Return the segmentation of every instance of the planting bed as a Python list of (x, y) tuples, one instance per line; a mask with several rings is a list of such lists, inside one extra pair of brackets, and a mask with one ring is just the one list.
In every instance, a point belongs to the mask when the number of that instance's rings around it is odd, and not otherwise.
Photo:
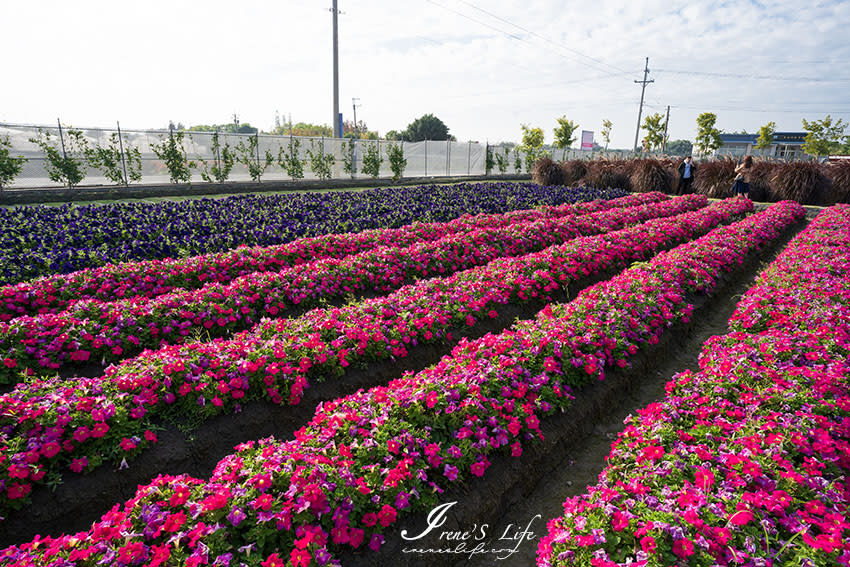
[[(4, 366), (35, 373), (0, 396), (0, 539), (0, 563), (14, 565), (448, 565), (527, 564), (543, 528), (522, 532), (531, 518), (510, 515), (542, 477), (553, 481), (552, 468), (610, 413), (627, 392), (642, 388), (710, 313), (729, 305), (742, 277), (795, 232), (805, 212), (797, 203), (780, 202), (754, 214), (750, 201), (732, 200), (708, 205), (700, 195), (667, 200), (653, 194), (352, 235), (305, 240), (263, 251), (91, 271), (92, 275), (48, 278), (6, 294)], [(820, 553), (819, 564), (842, 560), (846, 494), (836, 487), (847, 464), (846, 401), (847, 306), (846, 257), (850, 207), (832, 209), (807, 230), (802, 249), (794, 241), (744, 299), (732, 320), (738, 334), (708, 342), (701, 366), (676, 377), (664, 402), (650, 405), (627, 429), (595, 488), (565, 504), (566, 517), (551, 522), (537, 560), (542, 564), (728, 564), (745, 559), (753, 564), (799, 564), (810, 548)], [(752, 453), (754, 434), (789, 426), (789, 419), (810, 420), (778, 447), (807, 455), (811, 462), (788, 453), (782, 479), (770, 477), (770, 462)], [(120, 349), (102, 376), (74, 377), (70, 353), (85, 351), (104, 358), (93, 333), (114, 337)], [(793, 523), (761, 495), (790, 494)], [(762, 405), (771, 411), (756, 430), (746, 423)], [(36, 375), (58, 363), (63, 379)], [(430, 535), (406, 540), (426, 527), (426, 517), (436, 524)], [(789, 536), (796, 526), (809, 525), (817, 513), (817, 528)], [(806, 380), (804, 391), (788, 390), (792, 378)], [(829, 285), (825, 299), (804, 290)], [(750, 461), (731, 463), (729, 446)], [(758, 372), (767, 373), (773, 383), (750, 382)], [(806, 345), (799, 363), (788, 351)], [(108, 290), (114, 286), (121, 301), (109, 302)], [(764, 546), (752, 525), (764, 525)], [(188, 315), (175, 306), (194, 300)], [(711, 542), (725, 537), (731, 551)], [(191, 329), (216, 329), (205, 337)]]

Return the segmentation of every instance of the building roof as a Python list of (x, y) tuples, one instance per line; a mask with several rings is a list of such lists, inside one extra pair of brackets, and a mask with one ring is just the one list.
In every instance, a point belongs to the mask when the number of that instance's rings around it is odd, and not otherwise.
[[(775, 132), (774, 137), (773, 144), (803, 144), (805, 141), (806, 132)], [(724, 144), (744, 143), (749, 144), (755, 144), (759, 134), (737, 134), (721, 133), (720, 136)]]

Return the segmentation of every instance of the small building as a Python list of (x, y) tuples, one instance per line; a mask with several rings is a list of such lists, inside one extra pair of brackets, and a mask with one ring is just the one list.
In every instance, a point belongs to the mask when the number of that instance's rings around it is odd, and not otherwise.
[(717, 150), (715, 155), (721, 156), (725, 155), (734, 156), (750, 155), (772, 157), (780, 159), (801, 159), (809, 156), (803, 152), (802, 146), (805, 142), (806, 132), (775, 132), (773, 141), (769, 147), (763, 150), (756, 147), (758, 134), (733, 134), (723, 133), (719, 134), (724, 144)]

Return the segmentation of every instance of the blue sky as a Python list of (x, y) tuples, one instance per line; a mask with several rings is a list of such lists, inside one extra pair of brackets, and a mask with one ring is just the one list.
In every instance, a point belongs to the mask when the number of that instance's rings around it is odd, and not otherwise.
[[(850, 118), (850, 42), (846, 38), (850, 1), (801, 3), (782, 0), (766, 3), (636, 1), (627, 3), (598, 0), (594, 2), (471, 0), (340, 0), (340, 108), (351, 119), (353, 97), (359, 98), (358, 117), (380, 133), (403, 128), (419, 115), (431, 112), (443, 119), (459, 140), (519, 141), (522, 123), (543, 128), (549, 143), (557, 116), (564, 116), (597, 133), (604, 118), (614, 122), (611, 147), (630, 147), (634, 139), (644, 58), (649, 57), (651, 84), (647, 87), (644, 114), (670, 111), (670, 137), (694, 139), (696, 115), (704, 111), (716, 112), (720, 129), (757, 131), (761, 125), (773, 120), (778, 130), (801, 131), (801, 119)], [(51, 124), (58, 118), (74, 126), (112, 126), (118, 119), (125, 128), (165, 127), (169, 120), (189, 124), (228, 122), (236, 112), (240, 120), (270, 130), (276, 111), (298, 121), (330, 123), (332, 110), (330, 1), (260, 0), (194, 2), (151, 0), (141, 3), (35, 0), (4, 5), (5, 88), (0, 91), (0, 121)]]

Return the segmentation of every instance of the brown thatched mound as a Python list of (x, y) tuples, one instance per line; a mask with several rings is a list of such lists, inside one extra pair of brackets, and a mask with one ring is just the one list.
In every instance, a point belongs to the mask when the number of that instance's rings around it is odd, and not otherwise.
[(771, 185), (779, 198), (794, 200), (802, 204), (825, 204), (830, 196), (830, 189), (831, 183), (822, 170), (822, 166), (813, 162), (791, 162), (778, 167), (771, 181)]
[(673, 176), (670, 169), (665, 165), (665, 161), (649, 158), (644, 159), (632, 160), (635, 162), (630, 177), (632, 191), (645, 193), (655, 191), (660, 191), (666, 193), (672, 193), (673, 181)]
[(566, 184), (571, 185), (578, 183), (587, 174), (588, 168), (588, 162), (581, 160), (568, 160), (560, 163), (560, 166), (563, 172)]
[(543, 157), (536, 162), (533, 167), (531, 173), (533, 182), (543, 186), (564, 185), (568, 183), (565, 178), (562, 168), (549, 157)]

